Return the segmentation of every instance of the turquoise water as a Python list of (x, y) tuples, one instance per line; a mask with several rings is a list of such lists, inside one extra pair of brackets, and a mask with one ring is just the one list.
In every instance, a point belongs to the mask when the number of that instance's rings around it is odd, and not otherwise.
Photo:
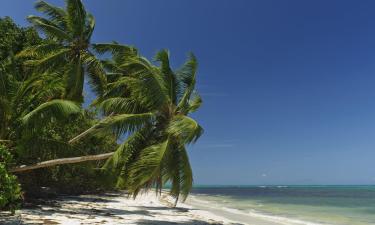
[(246, 218), (255, 217), (284, 224), (319, 224), (362, 225), (375, 224), (375, 186), (239, 186), (235, 187), (231, 186), (199, 186), (194, 188), (192, 196), (189, 203), (195, 206), (209, 207), (231, 219), (247, 223)]

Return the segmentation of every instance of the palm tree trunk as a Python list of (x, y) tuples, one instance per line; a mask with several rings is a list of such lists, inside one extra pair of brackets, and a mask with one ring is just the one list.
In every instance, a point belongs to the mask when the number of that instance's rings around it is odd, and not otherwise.
[(82, 138), (89, 134), (97, 128), (100, 124), (101, 123), (105, 121), (107, 119), (111, 117), (114, 113), (112, 113), (105, 118), (101, 120), (96, 124), (91, 127), (77, 136), (68, 141), (69, 144), (74, 144), (72, 143), (76, 142)]
[(113, 152), (109, 152), (111, 153), (107, 153), (95, 155), (83, 156), (79, 157), (63, 158), (41, 162), (36, 164), (27, 166), (25, 165), (9, 169), (11, 170), (9, 171), (15, 173), (22, 172), (41, 168), (56, 166), (56, 165), (71, 164), (89, 161), (93, 161), (106, 159), (110, 157), (115, 153)]
[(68, 141), (69, 144), (74, 144), (72, 143), (76, 142), (85, 136), (93, 131), (98, 125), (99, 124), (97, 124), (93, 126), (88, 129), (77, 136)]
[[(109, 152), (111, 153), (106, 153), (102, 154), (85, 156), (78, 157), (64, 158), (52, 160), (50, 160), (31, 165), (28, 166), (24, 165), (10, 169), (10, 172), (16, 173), (42, 168), (50, 167), (58, 165), (68, 164), (81, 163), (79, 162), (93, 161), (106, 159), (111, 157), (114, 153), (115, 152)], [(110, 117), (114, 114), (112, 112), (109, 116), (103, 119), (101, 121), (82, 133), (68, 141), (69, 144), (74, 144), (72, 143), (76, 142), (90, 133), (94, 130), (99, 126), (101, 122), (105, 121), (108, 117)]]

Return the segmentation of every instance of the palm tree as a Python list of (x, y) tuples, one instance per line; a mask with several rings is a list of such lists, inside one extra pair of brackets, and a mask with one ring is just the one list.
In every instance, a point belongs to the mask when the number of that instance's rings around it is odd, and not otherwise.
[(118, 51), (114, 53), (114, 59), (128, 58), (126, 61), (116, 60), (105, 64), (111, 66), (113, 74), (116, 78), (108, 85), (108, 89), (104, 96), (98, 99), (96, 103), (107, 117), (97, 124), (71, 141), (72, 143), (89, 134), (111, 130), (118, 136), (127, 135), (128, 139), (119, 147), (111, 158), (106, 163), (105, 167), (118, 175), (118, 187), (127, 189), (135, 198), (141, 190), (155, 187), (158, 192), (167, 184), (171, 185), (170, 194), (178, 201), (180, 194), (185, 200), (192, 187), (193, 181), (192, 171), (186, 149), (186, 145), (194, 142), (199, 138), (203, 131), (202, 127), (193, 119), (187, 115), (200, 107), (202, 100), (195, 89), (197, 65), (196, 58), (191, 54), (185, 64), (177, 72), (171, 69), (169, 61), (169, 53), (165, 50), (158, 52), (155, 58), (159, 65), (154, 65), (146, 59), (133, 54), (126, 54)]
[(42, 1), (36, 3), (35, 8), (40, 12), (44, 13), (47, 18), (32, 15), (28, 16), (28, 20), (33, 24), (35, 28), (43, 32), (46, 37), (46, 41), (39, 45), (33, 46), (21, 52), (18, 56), (32, 58), (28, 61), (28, 65), (35, 67), (38, 71), (43, 72), (49, 71), (50, 72), (62, 71), (62, 76), (65, 83), (65, 98), (81, 102), (83, 101), (82, 93), (84, 84), (84, 77), (86, 72), (90, 77), (90, 83), (97, 94), (103, 93), (106, 85), (106, 78), (104, 69), (100, 62), (93, 53), (92, 48), (96, 46), (90, 42), (95, 26), (95, 20), (93, 16), (85, 10), (81, 0), (66, 0), (66, 9), (54, 6)]

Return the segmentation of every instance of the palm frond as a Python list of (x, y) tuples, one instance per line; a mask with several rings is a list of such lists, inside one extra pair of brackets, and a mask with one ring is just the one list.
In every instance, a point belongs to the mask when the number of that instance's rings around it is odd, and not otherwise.
[(39, 45), (31, 46), (23, 50), (17, 54), (17, 57), (23, 58), (22, 57), (41, 58), (45, 57), (46, 55), (50, 55), (59, 51), (65, 48), (60, 44), (53, 42), (51, 43), (44, 43)]
[(90, 84), (93, 89), (98, 95), (102, 95), (105, 91), (107, 81), (106, 79), (106, 75), (102, 64), (99, 59), (96, 58), (93, 54), (89, 53), (83, 53), (81, 57), (81, 58), (83, 62), (86, 67), (86, 69), (90, 78)]
[(180, 185), (181, 189), (180, 192), (183, 198), (182, 201), (185, 201), (193, 186), (193, 174), (192, 169), (190, 164), (188, 155), (184, 146), (180, 150), (180, 164), (179, 168), (180, 176)]
[(86, 12), (81, 0), (66, 0), (67, 20), (67, 24), (71, 32), (75, 37), (80, 36), (82, 36), (84, 33), (86, 22)]
[(183, 144), (188, 144), (197, 141), (199, 137), (203, 134), (203, 128), (193, 119), (189, 117), (182, 115), (176, 115), (171, 121), (168, 125), (166, 131), (168, 134), (179, 139), (179, 141)]
[(167, 102), (170, 102), (168, 91), (165, 85), (162, 75), (161, 71), (156, 67), (151, 64), (148, 60), (142, 57), (134, 57), (129, 59), (124, 63), (118, 66), (123, 70), (128, 71), (128, 76), (121, 77), (117, 82), (122, 82), (126, 83), (128, 87), (131, 91), (132, 96), (142, 103), (141, 104), (154, 109), (159, 107)]
[(95, 28), (95, 19), (93, 15), (89, 13), (88, 12), (85, 28), (85, 33), (84, 31), (85, 37), (87, 42), (89, 42)]
[(144, 108), (133, 99), (131, 98), (117, 97), (113, 97), (111, 98), (107, 98), (100, 103), (98, 104), (99, 108), (103, 110), (104, 114), (108, 115), (112, 113), (119, 114), (124, 114), (143, 113), (148, 111)]
[(42, 104), (32, 111), (24, 116), (23, 115), (22, 121), (24, 125), (28, 128), (32, 128), (44, 126), (48, 123), (56, 119), (62, 119), (66, 118), (70, 115), (74, 114), (78, 114), (82, 112), (80, 107), (74, 102), (66, 100), (56, 99)]
[(37, 1), (35, 5), (36, 10), (43, 13), (47, 15), (49, 19), (60, 27), (65, 28), (66, 28), (66, 20), (65, 22), (66, 16), (66, 12), (62, 8), (54, 6), (44, 1)]
[(187, 86), (189, 86), (195, 83), (195, 79), (197, 70), (198, 64), (197, 60), (194, 54), (190, 53), (188, 56), (188, 60), (185, 62), (183, 66), (176, 71), (176, 76), (179, 81), (183, 83)]
[(169, 192), (170, 195), (175, 198), (175, 205), (176, 205), (181, 195), (183, 201), (185, 201), (188, 195), (192, 188), (193, 182), (193, 175), (188, 156), (186, 150), (184, 146), (177, 145), (175, 144), (166, 152), (164, 157), (161, 163), (161, 167), (162, 183), (171, 185)]
[(110, 130), (118, 137), (123, 134), (134, 132), (142, 127), (146, 124), (152, 122), (155, 116), (153, 113), (142, 113), (140, 114), (123, 114), (112, 116), (110, 116), (106, 118), (96, 125), (95, 126), (95, 130), (94, 128), (93, 132), (101, 132), (105, 131)]
[(186, 114), (188, 110), (189, 105), (188, 103), (193, 92), (194, 92), (196, 80), (197, 62), (196, 57), (192, 54), (191, 53), (188, 60), (176, 73), (177, 78), (180, 84), (180, 85), (184, 87), (180, 90), (184, 90), (177, 106), (178, 110), (181, 112)]
[(98, 99), (98, 103), (99, 102), (103, 101), (103, 99), (115, 97), (128, 97), (130, 96), (130, 92), (128, 86), (127, 88), (127, 83), (126, 79), (118, 78), (117, 81), (112, 82), (107, 84), (106, 93)]
[(147, 144), (148, 140), (147, 139), (152, 131), (148, 128), (150, 127), (145, 127), (134, 133), (127, 138), (127, 140), (120, 145), (114, 154), (111, 158), (107, 160), (103, 168), (109, 170), (116, 170), (121, 169), (128, 166), (127, 165), (128, 163), (131, 158), (134, 158), (134, 154), (136, 154), (139, 150), (144, 148)]
[(170, 98), (173, 104), (176, 104), (177, 98), (177, 94), (178, 90), (175, 90), (179, 87), (178, 86), (176, 82), (175, 76), (171, 68), (170, 67), (169, 57), (169, 53), (167, 50), (163, 49), (156, 54), (155, 59), (161, 64), (160, 67), (164, 82)]
[(191, 113), (196, 111), (202, 104), (202, 99), (200, 95), (198, 93), (194, 92), (191, 99), (189, 100), (188, 105), (188, 110), (187, 108), (188, 113)]
[(99, 54), (110, 53), (113, 55), (119, 56), (120, 54), (123, 58), (127, 59), (126, 58), (137, 56), (137, 49), (131, 46), (123, 45), (119, 44), (116, 42), (111, 42), (113, 43), (108, 43), (92, 44), (92, 48)]
[(162, 188), (161, 171), (161, 164), (165, 155), (171, 147), (171, 141), (168, 139), (160, 143), (152, 145), (144, 149), (142, 149), (140, 155), (135, 163), (130, 166), (129, 171), (129, 178), (128, 188), (131, 194), (136, 197), (140, 190), (143, 189), (147, 190), (148, 189), (155, 185), (160, 188)]
[(81, 102), (83, 101), (83, 97), (82, 95), (84, 83), (84, 69), (82, 65), (81, 61), (79, 57), (75, 57), (65, 68), (66, 68), (65, 74), (66, 82), (66, 95), (68, 99), (76, 101)]
[(31, 15), (27, 17), (28, 21), (33, 24), (36, 28), (46, 34), (48, 37), (55, 38), (60, 41), (64, 41), (68, 40), (71, 41), (72, 39), (72, 37), (67, 33), (63, 30), (56, 24), (51, 21), (48, 20), (41, 17)]
[(150, 73), (146, 73), (139, 76), (144, 76), (144, 79), (140, 79), (129, 77), (123, 77), (115, 84), (117, 85), (112, 86), (113, 88), (119, 85), (124, 84), (131, 93), (131, 97), (137, 101), (141, 106), (151, 110), (159, 108), (163, 105), (168, 101), (168, 97), (166, 96), (164, 91), (160, 91), (163, 89), (153, 75), (149, 74)]
[(51, 52), (50, 54), (44, 56), (43, 58), (34, 60), (30, 60), (26, 61), (26, 65), (30, 66), (35, 67), (40, 71), (44, 72), (45, 71), (50, 71), (54, 70), (58, 67), (63, 67), (63, 65), (65, 65), (67, 61), (67, 57), (70, 51), (70, 49), (66, 48), (61, 48), (60, 50)]
[(75, 142), (87, 136), (97, 134), (102, 134), (106, 135), (108, 132), (112, 132), (118, 137), (123, 134), (130, 133), (136, 131), (144, 126), (148, 123), (152, 123), (154, 117), (154, 113), (144, 113), (140, 114), (125, 114), (117, 115), (113, 116), (111, 115), (103, 119), (96, 124), (80, 134), (69, 141), (71, 143)]
[(40, 102), (40, 101), (44, 102), (49, 100), (50, 99), (57, 99), (62, 97), (65, 89), (63, 85), (63, 80), (61, 72), (57, 72), (51, 73), (50, 71), (39, 76), (39, 81), (35, 82), (35, 86), (33, 88), (35, 93), (33, 94), (31, 99), (29, 100), (32, 102)]

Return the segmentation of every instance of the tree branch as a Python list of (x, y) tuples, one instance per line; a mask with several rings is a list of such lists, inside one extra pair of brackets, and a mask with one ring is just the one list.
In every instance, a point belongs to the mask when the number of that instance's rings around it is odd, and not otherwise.
[(29, 166), (24, 165), (10, 169), (10, 172), (16, 173), (31, 170), (59, 165), (67, 164), (71, 164), (89, 161), (93, 161), (106, 159), (111, 157), (114, 153), (115, 152), (109, 152), (111, 153), (107, 153), (95, 155), (83, 156), (79, 157), (63, 158), (41, 162), (33, 165), (29, 165)]

